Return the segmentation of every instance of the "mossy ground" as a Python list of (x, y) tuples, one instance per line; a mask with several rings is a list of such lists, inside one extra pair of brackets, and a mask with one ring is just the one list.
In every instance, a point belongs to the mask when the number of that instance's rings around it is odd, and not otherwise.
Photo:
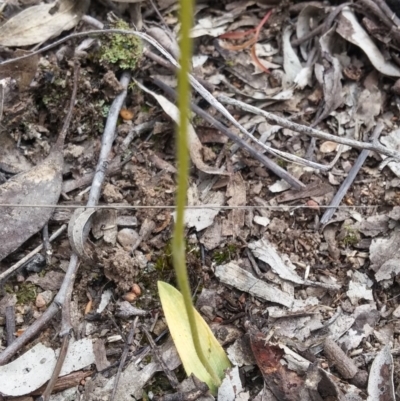
[[(117, 34), (113, 34), (102, 37), (102, 44), (98, 54), (100, 63), (106, 66), (124, 70), (135, 70), (142, 59), (143, 47), (141, 40), (137, 37), (133, 35)], [(111, 25), (111, 28), (128, 30), (132, 28), (127, 23), (121, 20), (119, 20)]]

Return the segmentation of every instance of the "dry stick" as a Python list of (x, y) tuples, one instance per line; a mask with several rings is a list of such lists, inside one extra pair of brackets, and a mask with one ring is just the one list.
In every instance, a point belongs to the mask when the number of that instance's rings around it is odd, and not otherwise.
[(352, 384), (360, 388), (365, 388), (367, 384), (368, 378), (368, 372), (361, 370), (359, 370), (351, 358), (349, 358), (341, 348), (332, 340), (332, 339), (326, 338), (324, 345), (324, 352), (327, 359), (330, 365), (334, 365), (336, 369), (344, 379), (351, 379)]
[[(54, 387), (54, 392), (58, 392), (75, 387), (81, 384), (82, 380), (89, 376), (92, 376), (94, 373), (94, 371), (77, 371), (61, 377), (58, 379)], [(45, 384), (39, 388), (26, 395), (34, 396), (38, 396), (44, 392), (45, 388)], [(27, 400), (31, 400), (31, 398), (27, 398)]]
[(44, 326), (52, 320), (59, 310), (59, 308), (57, 304), (53, 302), (46, 311), (42, 314), (40, 318), (33, 323), (28, 329), (9, 346), (0, 354), (0, 365), (3, 365), (8, 362), (11, 357), (15, 355), (22, 347), (27, 342), (32, 338), (37, 335)]
[(150, 346), (152, 350), (155, 357), (161, 366), (161, 367), (166, 375), (173, 389), (177, 388), (179, 384), (179, 382), (174, 372), (169, 369), (162, 356), (149, 331), (144, 327), (143, 326), (143, 330), (148, 340)]
[(7, 346), (10, 346), (13, 342), (15, 338), (16, 327), (15, 318), (15, 309), (14, 305), (8, 305), (5, 310), (6, 330), (6, 338)]
[(260, 109), (235, 99), (232, 99), (226, 96), (222, 95), (218, 98), (224, 103), (233, 105), (244, 110), (255, 114), (264, 116), (269, 122), (302, 134), (317, 138), (342, 144), (359, 149), (373, 151), (388, 156), (390, 156), (397, 160), (400, 160), (400, 153), (382, 146), (376, 139), (372, 141), (372, 143), (361, 142), (353, 139), (339, 137), (307, 126), (292, 122), (286, 119)]
[(132, 343), (138, 322), (139, 317), (136, 317), (132, 323), (130, 332), (129, 333), (124, 348), (118, 368), (118, 370), (115, 379), (112, 393), (110, 394), (109, 401), (113, 401), (115, 397), (118, 386), (119, 381), (122, 371), (123, 366), (124, 366), (129, 352), (129, 348)]
[(48, 401), (54, 388), (57, 381), (63, 365), (63, 363), (67, 354), (68, 349), (69, 345), (69, 340), (68, 336), (64, 336), (63, 339), (62, 344), (57, 362), (50, 379), (42, 396), (38, 398), (38, 401)]
[(377, 2), (373, 0), (357, 0), (357, 3), (355, 4), (356, 10), (369, 18), (372, 18), (365, 10), (370, 10), (380, 21), (384, 23), (386, 27), (390, 29), (390, 35), (394, 37), (397, 42), (400, 42), (400, 33), (397, 27), (394, 23), (391, 18), (388, 18), (383, 10), (376, 4)]
[[(363, 150), (359, 155), (353, 166), (349, 172), (346, 178), (341, 185), (339, 189), (332, 200), (330, 204), (330, 208), (326, 210), (322, 217), (320, 221), (320, 225), (325, 225), (332, 217), (335, 212), (337, 207), (341, 202), (365, 161), (369, 154), (369, 150)], [(376, 126), (371, 136), (371, 141), (377, 140), (384, 127), (383, 122), (379, 121)]]
[[(64, 336), (62, 344), (57, 362), (50, 379), (43, 394), (39, 399), (42, 401), (48, 401), (53, 390), (58, 377), (61, 371), (68, 349), (69, 343), (69, 339), (68, 335)], [(75, 60), (74, 67), (74, 86), (69, 109), (68, 114), (63, 126), (62, 133), (63, 134), (58, 137), (62, 137), (62, 140), (58, 139), (56, 145), (57, 146), (62, 147), (69, 128), (70, 122), (72, 118), (72, 114), (77, 92), (80, 70), (80, 64)], [(65, 312), (63, 309), (63, 317)]]
[[(41, 244), (29, 253), (23, 258), (4, 272), (0, 274), (0, 286), (3, 285), (6, 280), (15, 272), (25, 264), (35, 255), (40, 252), (43, 248), (43, 244)], [(51, 242), (59, 236), (67, 227), (67, 225), (63, 225), (49, 237), (49, 242)]]
[(155, 125), (155, 121), (149, 121), (138, 125), (131, 128), (128, 134), (124, 139), (120, 146), (123, 150), (126, 150), (136, 135), (137, 136), (138, 136), (144, 133), (153, 129), (154, 125)]
[[(147, 57), (171, 71), (175, 72), (177, 71), (177, 67), (176, 67), (172, 64), (160, 56), (154, 53), (147, 49), (144, 49), (143, 54)], [(214, 86), (205, 80), (195, 75), (194, 76), (207, 90), (212, 91), (215, 89)]]
[[(127, 88), (130, 81), (130, 73), (123, 73), (120, 83), (124, 90), (114, 101), (111, 106), (102, 139), (102, 144), (96, 169), (87, 204), (88, 207), (97, 205), (99, 199), (101, 194), (101, 187), (104, 181), (105, 173), (107, 169), (109, 156), (115, 137), (115, 130), (119, 113), (121, 109), (127, 94)], [(62, 351), (59, 356), (54, 371), (43, 396), (43, 401), (47, 401), (51, 394), (66, 357), (69, 343), (69, 335), (72, 329), (70, 309), (71, 296), (76, 275), (79, 263), (74, 264), (74, 268), (70, 275), (70, 279), (65, 286), (66, 280), (71, 266), (71, 262), (59, 292), (54, 301), (58, 302), (62, 309), (62, 318), (60, 335), (63, 339)], [(65, 287), (64, 299), (61, 301), (57, 299), (61, 292), (64, 286)], [(71, 261), (76, 259), (71, 257)]]
[[(67, 297), (71, 293), (79, 263), (79, 258), (74, 252), (71, 256), (69, 265), (61, 287), (53, 302), (38, 320), (37, 320), (19, 337), (15, 340), (11, 346), (6, 348), (0, 355), (0, 365), (4, 365), (13, 356), (30, 340), (37, 335), (40, 331), (57, 313)], [(121, 77), (120, 83), (124, 87), (124, 91), (115, 98), (110, 109), (105, 129), (103, 135), (102, 147), (100, 155), (100, 159), (97, 167), (91, 190), (89, 197), (88, 206), (95, 206), (100, 196), (100, 190), (104, 174), (103, 168), (107, 163), (107, 155), (104, 156), (103, 145), (110, 149), (114, 138), (115, 129), (120, 109), (121, 109), (127, 93), (127, 89), (130, 79), (129, 74), (125, 73)]]
[(400, 20), (397, 16), (390, 8), (385, 1), (381, 0), (373, 0), (379, 7), (382, 11), (385, 16), (392, 21), (397, 28), (400, 28)]
[[(67, 180), (63, 182), (62, 189), (62, 194), (66, 194), (74, 190), (83, 186), (91, 184), (94, 178), (95, 172), (84, 174), (84, 175), (76, 179)], [(118, 157), (115, 157), (110, 163), (107, 168), (106, 174), (109, 176), (112, 176), (120, 172), (125, 165), (131, 161), (131, 158), (129, 157), (123, 161), (118, 161)], [(138, 126), (139, 127), (148, 123), (145, 123)], [(142, 130), (134, 131), (140, 133)]]
[(307, 41), (316, 36), (321, 36), (327, 32), (331, 27), (337, 17), (345, 7), (350, 7), (355, 6), (350, 2), (341, 4), (333, 9), (328, 15), (322, 24), (317, 27), (313, 30), (309, 32), (305, 35), (290, 42), (292, 46), (297, 46)]
[(251, 251), (247, 248), (246, 249), (246, 254), (252, 266), (252, 267), (258, 278), (261, 278), (263, 275)]
[(49, 237), (48, 223), (46, 223), (42, 230), (43, 243), (43, 247), (45, 254), (46, 263), (50, 265), (51, 261), (52, 249), (50, 244)]
[[(224, 125), (196, 105), (191, 103), (192, 110), (233, 141), (249, 152), (255, 159), (259, 161), (270, 170), (274, 172), (278, 176), (286, 181), (296, 189), (300, 189), (306, 186), (275, 163), (270, 159), (258, 152), (241, 138), (234, 134)], [(153, 79), (153, 82), (162, 89), (169, 95), (176, 99), (176, 93), (174, 90), (157, 79)]]
[(164, 27), (164, 28), (168, 34), (172, 35), (173, 33), (172, 31), (166, 22), (163, 16), (157, 6), (153, 0), (150, 0), (151, 5), (153, 9), (157, 15), (160, 20), (160, 21)]

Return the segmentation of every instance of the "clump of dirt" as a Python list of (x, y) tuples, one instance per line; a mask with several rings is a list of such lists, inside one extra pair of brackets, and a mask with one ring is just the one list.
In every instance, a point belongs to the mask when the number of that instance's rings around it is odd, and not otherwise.
[(135, 278), (138, 272), (138, 266), (137, 266), (134, 258), (130, 256), (130, 253), (120, 248), (110, 248), (107, 250), (102, 250), (98, 256), (104, 266), (104, 273), (107, 278), (115, 283), (119, 292), (124, 293), (130, 290), (135, 282)]

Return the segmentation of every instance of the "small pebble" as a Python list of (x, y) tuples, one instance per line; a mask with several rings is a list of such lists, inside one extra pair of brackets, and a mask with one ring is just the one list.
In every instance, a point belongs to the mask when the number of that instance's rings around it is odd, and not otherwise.
[(42, 308), (46, 306), (46, 302), (44, 298), (41, 293), (37, 295), (35, 303), (37, 308)]
[(136, 300), (137, 296), (136, 294), (132, 292), (129, 292), (125, 294), (121, 297), (126, 301), (129, 302), (132, 302)]
[(132, 287), (132, 290), (131, 290), (135, 295), (140, 296), (141, 294), (141, 289), (139, 285), (135, 283)]
[(120, 230), (117, 235), (117, 240), (120, 245), (127, 251), (131, 251), (133, 246), (137, 241), (139, 237), (139, 234), (134, 230), (129, 228), (125, 228), (121, 230)]
[(44, 292), (38, 294), (36, 298), (36, 302), (35, 303), (37, 308), (42, 308), (51, 303), (52, 300), (54, 296), (53, 292), (49, 290), (45, 291), (42, 291)]

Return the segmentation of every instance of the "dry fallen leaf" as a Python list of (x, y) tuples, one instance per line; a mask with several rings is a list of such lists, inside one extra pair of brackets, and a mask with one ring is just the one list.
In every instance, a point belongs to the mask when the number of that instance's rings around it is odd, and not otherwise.
[(386, 345), (378, 354), (374, 360), (371, 367), (368, 384), (368, 393), (369, 395), (367, 401), (393, 401), (396, 399), (394, 391), (393, 376), (393, 359), (391, 354), (389, 345)]
[(287, 401), (292, 401), (309, 400), (307, 388), (305, 388), (304, 381), (296, 372), (290, 370), (279, 362), (285, 352), (278, 346), (269, 344), (261, 332), (250, 333), (251, 347), (258, 366), (264, 378), (266, 384), (278, 400)]
[[(9, 64), (4, 65), (0, 65), (0, 79), (5, 78), (11, 77), (17, 81), (19, 91), (22, 91), (28, 89), (36, 73), (39, 60), (39, 55), (33, 55), (31, 57), (13, 62)], [(29, 53), (31, 53), (24, 50), (18, 49), (12, 53), (9, 58), (17, 58)]]
[(358, 46), (363, 50), (370, 61), (377, 70), (384, 75), (396, 77), (400, 77), (400, 71), (399, 67), (387, 60), (384, 57), (376, 45), (359, 23), (354, 13), (348, 9), (343, 9), (340, 15), (337, 31), (344, 39)]
[(13, 174), (16, 174), (27, 171), (33, 167), (31, 163), (28, 160), (17, 147), (15, 141), (11, 138), (7, 132), (0, 132), (0, 167), (2, 171)]
[(43, 42), (53, 37), (57, 36), (62, 32), (75, 27), (87, 10), (91, 0), (60, 0), (55, 7), (54, 3), (46, 4), (46, 3), (33, 6), (26, 9), (13, 17), (0, 27), (0, 44), (4, 46), (27, 46)]
[[(79, 68), (75, 68), (73, 93), (69, 111), (63, 127), (50, 154), (44, 161), (28, 171), (18, 174), (0, 186), (0, 204), (16, 205), (2, 208), (0, 215), (0, 238), (4, 239), (0, 242), (0, 261), (8, 255), (15, 250), (44, 226), (54, 211), (52, 207), (39, 207), (43, 205), (56, 205), (60, 195), (62, 184), (63, 154), (63, 145), (68, 129), (76, 96), (79, 73)], [(39, 206), (34, 207), (29, 205)]]

